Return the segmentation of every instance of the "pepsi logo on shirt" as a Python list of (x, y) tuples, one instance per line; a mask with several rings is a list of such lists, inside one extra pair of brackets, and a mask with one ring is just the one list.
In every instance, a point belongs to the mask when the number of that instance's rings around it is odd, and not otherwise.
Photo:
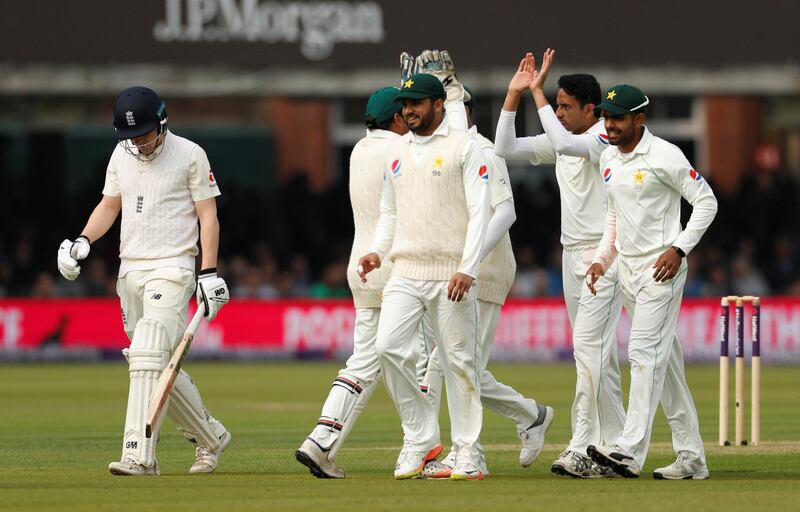
[(479, 169), (479, 175), (482, 181), (488, 183), (489, 175), (486, 165), (482, 165)]
[(392, 161), (391, 168), (392, 176), (397, 177), (401, 175), (400, 173), (402, 165), (400, 160), (399, 159)]

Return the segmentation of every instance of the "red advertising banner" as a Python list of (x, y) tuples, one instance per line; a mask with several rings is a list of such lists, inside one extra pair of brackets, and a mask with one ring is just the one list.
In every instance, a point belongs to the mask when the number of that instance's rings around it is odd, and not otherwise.
[[(345, 357), (352, 349), (354, 310), (350, 300), (294, 300), (266, 301), (243, 300), (230, 302), (213, 323), (203, 322), (195, 338), (192, 351), (197, 354), (218, 354), (255, 352), (284, 357), (304, 356)], [(18, 352), (47, 347), (69, 349), (120, 350), (128, 345), (122, 326), (119, 304), (116, 299), (39, 300), (25, 299), (2, 299), (0, 303), (0, 353)], [(494, 345), (494, 355), (496, 360), (567, 360), (571, 358), (571, 331), (564, 303), (559, 299), (537, 299), (533, 300), (510, 300), (502, 310)], [(762, 304), (761, 335), (761, 354), (766, 361), (800, 362), (800, 298), (766, 298)], [(719, 355), (719, 301), (704, 299), (684, 299), (677, 328), (686, 359), (692, 361), (715, 361)], [(618, 343), (621, 357), (625, 358), (630, 323), (624, 311), (618, 326)], [(745, 308), (746, 354), (750, 351), (750, 311)]]

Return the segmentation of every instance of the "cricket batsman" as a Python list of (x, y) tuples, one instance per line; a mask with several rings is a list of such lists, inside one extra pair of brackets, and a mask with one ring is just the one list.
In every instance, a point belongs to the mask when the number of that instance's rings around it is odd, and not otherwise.
[[(618, 438), (605, 444), (588, 446), (587, 453), (597, 463), (610, 467), (622, 477), (637, 478), (645, 462), (649, 447), (653, 420), (665, 386), (670, 387), (664, 395), (673, 396), (688, 387), (685, 381), (682, 350), (675, 334), (687, 269), (686, 256), (697, 244), (715, 217), (717, 201), (709, 185), (691, 165), (678, 147), (651, 134), (645, 125), (648, 97), (638, 88), (623, 84), (610, 88), (598, 108), (602, 111), (605, 127), (611, 147), (601, 155), (600, 164), (608, 193), (608, 207), (603, 236), (587, 273), (587, 284), (592, 293), (596, 293), (596, 283), (617, 258), (619, 283), (626, 306), (632, 315), (629, 348), (631, 380), (628, 408), (622, 432)], [(689, 394), (684, 410), (671, 413), (686, 418), (685, 448), (678, 452), (676, 462), (653, 471), (656, 479), (707, 479), (708, 475), (694, 402)], [(681, 224), (681, 197), (694, 207), (685, 228)]]
[(373, 272), (368, 282), (362, 282), (357, 272), (358, 256), (370, 251), (380, 211), (380, 199), (384, 184), (383, 170), (387, 150), (391, 143), (407, 133), (408, 129), (401, 113), (402, 105), (395, 100), (401, 90), (395, 87), (385, 87), (372, 94), (367, 103), (365, 117), (367, 133), (354, 147), (350, 160), (349, 188), (355, 231), (348, 272), (348, 279), (356, 310), (353, 353), (335, 379), (316, 426), (295, 452), (297, 461), (309, 468), (311, 474), (319, 478), (345, 478), (345, 472), (336, 464), (335, 457), (375, 389), (379, 380), (380, 366), (375, 346), (384, 287), (391, 271), (391, 265), (387, 264)]
[[(136, 86), (124, 90), (116, 97), (113, 122), (119, 142), (109, 161), (102, 198), (76, 240), (63, 240), (58, 251), (58, 269), (66, 279), (75, 280), (80, 274), (79, 262), (89, 255), (91, 244), (107, 233), (121, 211), (120, 260), (117, 288), (121, 303), (123, 327), (131, 343), (123, 352), (129, 364), (130, 385), (120, 461), (109, 463), (109, 471), (115, 475), (143, 476), (161, 474), (155, 452), (159, 425), (154, 425), (152, 438), (145, 437), (146, 412), (155, 384), (184, 332), (187, 304), (196, 291), (197, 302), (204, 307), (206, 320), (212, 321), (229, 298), (228, 286), (216, 272), (219, 230), (215, 198), (220, 192), (205, 152), (200, 146), (169, 131), (166, 104), (148, 87)], [(231, 435), (224, 425), (209, 414), (191, 377), (181, 369), (170, 396), (167, 413), (187, 440), (195, 446), (196, 456), (189, 473), (211, 473), (217, 468), (220, 455), (230, 443)], [(202, 253), (199, 275), (195, 279), (198, 231)]]

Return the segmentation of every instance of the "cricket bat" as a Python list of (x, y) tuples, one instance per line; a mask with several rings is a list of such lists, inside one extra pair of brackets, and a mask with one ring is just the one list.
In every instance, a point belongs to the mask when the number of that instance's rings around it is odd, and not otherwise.
[(200, 305), (190, 322), (181, 340), (167, 366), (162, 372), (156, 385), (154, 393), (150, 401), (147, 414), (147, 420), (145, 432), (146, 438), (151, 438), (153, 427), (157, 424), (181, 367), (183, 361), (190, 348), (194, 335), (204, 315), (205, 309), (202, 305)]

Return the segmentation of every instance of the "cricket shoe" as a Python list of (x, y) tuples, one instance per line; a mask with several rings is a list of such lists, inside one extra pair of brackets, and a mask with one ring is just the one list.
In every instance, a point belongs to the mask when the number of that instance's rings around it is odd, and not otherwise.
[(329, 458), (329, 450), (323, 450), (312, 438), (307, 438), (295, 452), (295, 456), (296, 460), (307, 467), (310, 471), (312, 475), (318, 478), (345, 478), (345, 473), (334, 461)]
[(554, 411), (553, 407), (538, 405), (538, 416), (536, 422), (526, 430), (518, 432), (518, 436), (521, 442), (521, 449), (519, 457), (519, 463), (524, 469), (533, 464), (538, 457), (544, 447), (545, 435), (550, 427), (554, 417)]
[(403, 449), (400, 453), (396, 463), (394, 474), (394, 478), (398, 480), (408, 479), (418, 477), (422, 472), (425, 466), (428, 462), (436, 459), (443, 450), (443, 444), (436, 444), (430, 451), (418, 451)]
[[(445, 466), (451, 469), (451, 470), (455, 468), (456, 464), (456, 451), (451, 450), (447, 456), (440, 462)], [(489, 471), (486, 463), (485, 456), (481, 455), (478, 466), (482, 473), (483, 473), (484, 477), (489, 476), (490, 472)]]
[(589, 457), (575, 451), (568, 449), (561, 453), (557, 459), (553, 463), (551, 467), (551, 472), (558, 475), (579, 478), (586, 478), (592, 473), (592, 466), (596, 464)]
[(471, 462), (463, 462), (456, 465), (450, 476), (450, 480), (484, 480), (484, 474), (479, 467)]
[(456, 463), (456, 452), (452, 449), (448, 454), (441, 462), (444, 465), (452, 469), (455, 467)]
[(446, 465), (442, 462), (433, 460), (426, 463), (419, 477), (418, 478), (424, 479), (441, 480), (450, 479), (453, 469), (452, 467)]
[(219, 463), (219, 458), (222, 452), (226, 450), (231, 440), (231, 434), (227, 430), (219, 439), (220, 443), (217, 449), (212, 451), (204, 447), (196, 446), (196, 458), (194, 464), (190, 467), (189, 474), (210, 473), (215, 471)]
[(587, 453), (595, 463), (601, 466), (606, 466), (610, 468), (619, 475), (628, 478), (638, 478), (641, 471), (639, 464), (629, 455), (616, 445), (611, 448), (601, 446), (589, 445), (587, 448)]
[(677, 480), (693, 479), (691, 480), (704, 480), (709, 478), (709, 473), (706, 466), (699, 462), (693, 463), (690, 458), (683, 454), (679, 454), (675, 462), (667, 466), (655, 469), (652, 476), (656, 479)]
[(111, 474), (119, 476), (160, 476), (160, 468), (157, 460), (155, 460), (153, 466), (147, 467), (140, 463), (130, 456), (126, 456), (120, 462), (111, 462), (108, 467)]

